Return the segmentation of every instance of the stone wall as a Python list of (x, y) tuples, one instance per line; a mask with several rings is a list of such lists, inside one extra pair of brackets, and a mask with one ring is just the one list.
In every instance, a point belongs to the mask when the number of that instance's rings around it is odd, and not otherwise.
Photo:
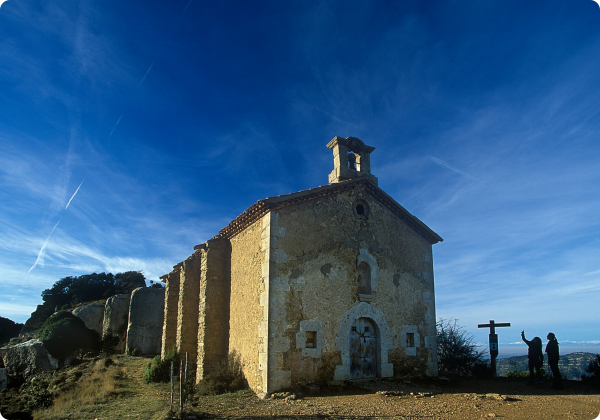
[(161, 346), (164, 315), (164, 288), (144, 288), (136, 288), (131, 294), (129, 310), (129, 320), (127, 332), (126, 352), (129, 353), (137, 347), (143, 355), (158, 355), (161, 351)]
[(167, 352), (173, 349), (177, 341), (178, 319), (178, 313), (180, 289), (180, 271), (181, 265), (179, 264), (175, 266), (173, 271), (167, 275), (160, 278), (165, 284), (165, 295), (164, 318), (162, 339), (161, 348), (161, 358), (165, 358)]
[(102, 337), (105, 338), (109, 335), (119, 337), (119, 342), (114, 349), (118, 353), (124, 353), (125, 351), (130, 299), (130, 294), (119, 294), (108, 298), (104, 307), (104, 312), (102, 332)]
[(200, 285), (202, 258), (200, 251), (196, 251), (182, 263), (180, 271), (180, 288), (179, 293), (176, 342), (177, 350), (181, 358), (185, 358), (186, 351), (189, 354), (189, 360), (195, 361), (197, 357), (198, 341), (197, 343)]
[(200, 280), (200, 293), (197, 338), (198, 345), (196, 378), (198, 382), (207, 374), (208, 374), (222, 362), (227, 360), (229, 347), (230, 291), (230, 271), (231, 253), (230, 242), (226, 239), (212, 239), (201, 246), (202, 260)]
[[(287, 207), (271, 213), (270, 279), (269, 302), (269, 330), (271, 354), (269, 361), (269, 392), (299, 383), (332, 379), (349, 379), (347, 323), (363, 316), (375, 321), (379, 332), (378, 343), (379, 377), (411, 373), (437, 375), (435, 347), (435, 313), (431, 245), (361, 186)], [(368, 264), (372, 290), (369, 296), (359, 294), (358, 266)], [(306, 348), (304, 330), (316, 333), (318, 347)], [(406, 347), (407, 333), (416, 338), (414, 347)]]
[(262, 393), (267, 391), (268, 317), (268, 290), (267, 285), (269, 272), (268, 255), (270, 232), (270, 217), (268, 214), (261, 219), (252, 224), (231, 239), (231, 261), (230, 326), (229, 349), (236, 352), (241, 357), (244, 373), (251, 389), (258, 394)]

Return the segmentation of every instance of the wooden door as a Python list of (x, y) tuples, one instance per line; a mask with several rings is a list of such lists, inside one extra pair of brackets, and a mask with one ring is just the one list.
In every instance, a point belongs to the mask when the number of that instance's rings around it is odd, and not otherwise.
[(350, 336), (350, 354), (351, 358), (350, 371), (350, 378), (354, 379), (377, 378), (377, 341), (376, 330), (374, 324), (366, 318), (358, 318), (351, 327)]

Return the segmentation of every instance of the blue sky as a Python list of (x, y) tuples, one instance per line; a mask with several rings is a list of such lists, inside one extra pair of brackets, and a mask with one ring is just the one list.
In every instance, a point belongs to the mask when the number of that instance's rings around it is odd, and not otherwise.
[(523, 328), (530, 337), (555, 332), (564, 349), (600, 351), (600, 75), (600, 8), (592, 0), (502, 1), (197, 1), (7, 0), (0, 10), (0, 315), (23, 323), (41, 301), (40, 292), (64, 276), (106, 271), (142, 270), (148, 279), (156, 280), (258, 199), (324, 185), (333, 164), (327, 142), (335, 136), (354, 136), (373, 146), (372, 172), (379, 177), (380, 187), (445, 239), (433, 247), (438, 318), (455, 318), (481, 343), (487, 342), (487, 332), (476, 327), (492, 319), (514, 325), (499, 331), (501, 348), (523, 354), (519, 333)]

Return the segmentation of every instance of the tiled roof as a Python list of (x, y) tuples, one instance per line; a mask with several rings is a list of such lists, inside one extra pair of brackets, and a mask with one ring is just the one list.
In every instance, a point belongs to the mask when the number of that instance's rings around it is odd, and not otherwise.
[(411, 214), (403, 207), (377, 186), (365, 178), (356, 178), (344, 182), (326, 185), (294, 193), (267, 198), (258, 201), (230, 223), (217, 234), (214, 238), (231, 238), (243, 230), (252, 223), (259, 219), (267, 213), (272, 210), (305, 201), (312, 200), (350, 189), (362, 184), (373, 196), (391, 211), (398, 216), (414, 230), (422, 236), (432, 244), (443, 241), (444, 240), (415, 216)]

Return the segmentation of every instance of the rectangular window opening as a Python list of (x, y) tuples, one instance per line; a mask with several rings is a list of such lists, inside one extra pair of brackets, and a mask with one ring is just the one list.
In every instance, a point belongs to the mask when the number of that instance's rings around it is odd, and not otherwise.
[(316, 331), (306, 331), (306, 348), (316, 348)]
[(412, 333), (407, 333), (406, 336), (406, 347), (415, 347), (415, 343), (414, 341), (415, 337), (413, 336), (416, 334)]

